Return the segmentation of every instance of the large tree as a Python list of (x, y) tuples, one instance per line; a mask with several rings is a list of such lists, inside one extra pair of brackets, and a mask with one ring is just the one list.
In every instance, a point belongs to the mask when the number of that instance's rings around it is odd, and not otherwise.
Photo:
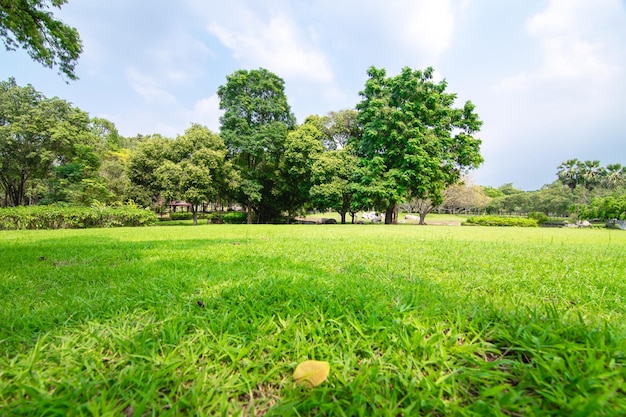
[(200, 205), (209, 201), (218, 199), (231, 185), (239, 175), (232, 170), (230, 162), (226, 161), (227, 149), (222, 139), (203, 125), (194, 124), (175, 140), (168, 143), (167, 159), (155, 170), (155, 175), (165, 196), (169, 199), (181, 199), (191, 204), (194, 224), (197, 225), (197, 214)]
[(312, 164), (312, 181), (313, 185), (310, 190), (311, 199), (315, 207), (322, 210), (329, 209), (336, 211), (340, 214), (342, 224), (346, 223), (346, 214), (350, 212), (353, 224), (356, 213), (360, 207), (354, 199), (358, 184), (359, 159), (346, 148), (326, 151)]
[(92, 137), (89, 127), (89, 118), (87, 114), (64, 100), (47, 98), (37, 91), (30, 85), (23, 87), (17, 85), (14, 78), (0, 83), (0, 185), (4, 191), (7, 204), (13, 206), (26, 204), (25, 196), (29, 188), (38, 180), (46, 180), (53, 171), (67, 169), (69, 173), (73, 168), (93, 170), (98, 168), (98, 162), (91, 149)]
[(248, 215), (248, 223), (252, 223), (252, 211), (256, 211), (257, 221), (268, 221), (280, 214), (280, 210), (273, 203), (276, 181), (276, 175), (283, 152), (288, 131), (295, 127), (295, 118), (291, 111), (284, 90), (284, 82), (281, 78), (265, 69), (256, 70), (239, 70), (228, 76), (226, 84), (219, 87), (220, 107), (225, 112), (220, 119), (222, 136), (228, 148), (229, 155), (242, 174), (242, 179), (239, 196), (240, 202), (246, 207)]
[(306, 204), (310, 201), (311, 179), (311, 173), (312, 167), (324, 151), (322, 140), (323, 133), (313, 123), (305, 123), (289, 133), (285, 145), (285, 151), (279, 166), (279, 176), (277, 185), (278, 199), (286, 210), (289, 218), (301, 213)]
[(75, 73), (75, 66), (83, 48), (81, 40), (76, 29), (67, 25), (55, 18), (50, 9), (52, 7), (60, 9), (68, 0), (0, 0), (0, 35), (7, 50), (14, 50), (19, 47), (24, 48), (32, 59), (49, 68), (58, 67), (59, 71), (72, 80), (78, 79)]
[(437, 82), (433, 80), (433, 68), (422, 71), (405, 68), (396, 77), (388, 77), (385, 70), (371, 67), (368, 71), (369, 78), (361, 94), (362, 100), (357, 106), (360, 124), (363, 128), (363, 136), (358, 150), (372, 168), (372, 184), (379, 184), (374, 189), (380, 192), (380, 183), (384, 184), (387, 189), (380, 201), (384, 206), (386, 224), (397, 220), (397, 204), (405, 198), (429, 199), (435, 206), (441, 204), (443, 190), (450, 185), (456, 183), (466, 171), (480, 165), (483, 160), (480, 154), (481, 141), (473, 136), (480, 128), (482, 123), (475, 111), (474, 105), (468, 101), (461, 108), (453, 107), (457, 95), (446, 92), (447, 85), (446, 81)]
[(153, 205), (159, 201), (161, 194), (161, 183), (155, 172), (159, 169), (166, 160), (167, 160), (170, 140), (163, 137), (159, 134), (142, 137), (136, 147), (131, 153), (126, 166), (127, 174), (132, 184), (147, 192), (149, 198)]

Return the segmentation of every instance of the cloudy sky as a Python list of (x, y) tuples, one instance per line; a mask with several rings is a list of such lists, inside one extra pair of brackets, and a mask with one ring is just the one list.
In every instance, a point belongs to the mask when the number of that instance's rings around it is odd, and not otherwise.
[(114, 0), (102, 1), (70, 0), (56, 15), (79, 31), (85, 46), (77, 68), (78, 81), (68, 83), (56, 73), (30, 60), (25, 52), (0, 52), (0, 80), (14, 75), (19, 85), (31, 84), (48, 97), (59, 96), (95, 116), (112, 120), (123, 136), (158, 133), (171, 137), (181, 134), (192, 123), (201, 123), (218, 132), (220, 111), (216, 90), (237, 69), (266, 68), (285, 79), (287, 96), (299, 123), (309, 114), (322, 114), (356, 106), (370, 66), (383, 67), (393, 76), (406, 66), (416, 69), (434, 67), (438, 77), (447, 79), (450, 91), (458, 94), (457, 106), (471, 99), (484, 123), (480, 136), (485, 163), (471, 175), (476, 184), (496, 186), (508, 183), (525, 190), (534, 190), (554, 180), (557, 165), (570, 158), (601, 160), (601, 164), (626, 163), (626, 46), (626, 0), (262, 0), (178, 0)]

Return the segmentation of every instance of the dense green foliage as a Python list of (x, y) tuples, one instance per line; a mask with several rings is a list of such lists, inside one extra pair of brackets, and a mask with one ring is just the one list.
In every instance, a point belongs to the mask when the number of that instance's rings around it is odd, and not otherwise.
[(464, 174), (483, 160), (479, 153), (480, 140), (473, 137), (481, 124), (470, 101), (461, 108), (454, 108), (455, 95), (446, 91), (447, 83), (432, 81), (432, 70), (414, 71), (406, 68), (398, 76), (388, 77), (383, 69), (371, 68), (358, 108), (333, 111), (324, 116), (312, 115), (298, 126), (288, 104), (283, 80), (268, 70), (236, 71), (218, 91), (224, 113), (219, 134), (197, 123), (173, 139), (154, 134), (127, 138), (120, 136), (112, 122), (94, 117), (58, 98), (49, 99), (30, 86), (19, 87), (13, 78), (0, 85), (0, 207), (64, 202), (76, 206), (137, 204), (166, 215), (172, 200), (190, 202), (193, 213), (215, 211), (220, 215), (224, 210), (245, 210), (248, 223), (285, 223), (312, 210), (335, 210), (344, 224), (349, 213), (355, 222), (358, 211), (385, 213), (385, 222), (397, 222), (399, 210), (419, 214), (420, 224), (430, 212), (472, 215), (481, 214), (527, 216), (531, 213), (542, 213), (549, 218), (590, 219), (606, 220), (626, 217), (622, 196), (626, 195), (626, 171), (619, 162), (602, 167), (598, 161), (567, 160), (557, 168), (557, 180), (536, 191), (522, 191), (507, 183), (497, 188), (474, 185)]
[(14, 50), (18, 47), (25, 49), (32, 59), (50, 68), (58, 67), (60, 72), (72, 80), (76, 80), (75, 67), (82, 50), (82, 44), (78, 32), (73, 28), (54, 18), (53, 14), (49, 11), (50, 7), (60, 8), (68, 0), (0, 0), (0, 36), (7, 50)]
[(225, 112), (220, 119), (222, 136), (228, 148), (230, 156), (241, 173), (242, 179), (236, 198), (246, 207), (248, 214), (248, 223), (252, 223), (252, 210), (256, 213), (259, 223), (274, 220), (281, 215), (282, 207), (276, 204), (276, 193), (277, 173), (284, 150), (288, 132), (295, 127), (296, 121), (287, 100), (284, 90), (284, 82), (281, 78), (265, 69), (248, 71), (240, 70), (228, 76), (226, 84), (219, 87), (220, 107)]
[(208, 201), (214, 201), (238, 185), (239, 179), (238, 174), (234, 171), (230, 162), (226, 160), (227, 149), (221, 137), (212, 132), (206, 127), (199, 125), (192, 125), (183, 135), (178, 137), (173, 141), (168, 141), (163, 144), (165, 156), (163, 161), (154, 172), (157, 186), (167, 201), (178, 200), (185, 201), (191, 205), (194, 223), (197, 224), (197, 214), (199, 206)]
[[(89, 118), (86, 113), (57, 98), (49, 99), (45, 97), (31, 86), (19, 87), (13, 78), (5, 82), (0, 82), (0, 183), (6, 194), (9, 205), (15, 206), (25, 204), (27, 195), (39, 182), (48, 180), (52, 181), (53, 194), (62, 185), (67, 187), (81, 182), (98, 170), (99, 160), (94, 154), (89, 127)], [(54, 184), (55, 180), (61, 183)]]
[(405, 68), (396, 77), (387, 77), (385, 70), (372, 67), (368, 71), (369, 78), (361, 94), (362, 100), (357, 106), (359, 121), (363, 127), (363, 137), (358, 146), (358, 151), (365, 159), (369, 172), (365, 194), (371, 194), (373, 208), (386, 212), (385, 223), (397, 222), (397, 207), (402, 201), (413, 198), (431, 201), (435, 207), (443, 202), (443, 192), (445, 188), (458, 182), (467, 170), (478, 167), (483, 161), (479, 151), (481, 141), (472, 136), (482, 125), (472, 103), (468, 101), (462, 108), (453, 108), (456, 95), (446, 92), (447, 85), (445, 81), (434, 83), (432, 67), (422, 71)]
[(622, 220), (626, 218), (626, 194), (616, 197), (611, 196), (605, 197), (597, 197), (593, 199), (589, 205), (582, 206), (579, 215), (582, 218), (607, 220), (612, 219), (618, 219)]
[[(3, 232), (0, 241), (0, 400), (1, 415), (260, 415), (273, 416), (320, 415), (406, 416), (419, 415), (624, 415), (626, 411), (626, 317), (625, 312), (626, 232), (606, 230), (459, 227), (321, 226), (210, 226)], [(330, 362), (328, 381), (311, 390), (297, 386), (291, 376), (297, 364), (309, 358)]]
[(79, 228), (145, 226), (157, 224), (157, 217), (152, 211), (130, 207), (71, 207), (54, 205), (56, 206), (42, 206), (14, 207), (0, 209), (0, 230), (54, 229), (70, 229)]
[(537, 227), (538, 223), (537, 219), (533, 218), (507, 217), (495, 216), (472, 216), (467, 219), (464, 224), (470, 225), (489, 226), (496, 226), (519, 227)]

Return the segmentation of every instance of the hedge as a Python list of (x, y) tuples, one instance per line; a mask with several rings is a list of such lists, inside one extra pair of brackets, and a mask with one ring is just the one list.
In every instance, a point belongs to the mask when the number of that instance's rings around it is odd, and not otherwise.
[(523, 218), (519, 217), (510, 217), (488, 216), (474, 216), (467, 219), (463, 224), (471, 225), (488, 226), (498, 226), (531, 227), (537, 227), (538, 223), (536, 219)]
[(158, 220), (156, 214), (149, 210), (123, 206), (119, 207), (84, 207), (50, 206), (20, 206), (0, 209), (0, 230), (64, 229), (110, 227), (124, 227), (147, 226), (156, 224)]

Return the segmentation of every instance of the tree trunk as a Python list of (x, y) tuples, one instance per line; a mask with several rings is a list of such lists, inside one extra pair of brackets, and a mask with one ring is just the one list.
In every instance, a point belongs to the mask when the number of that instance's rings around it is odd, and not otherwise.
[(424, 212), (420, 212), (419, 214), (420, 218), (419, 221), (419, 225), (425, 225), (425, 218), (427, 213)]
[(340, 212), (341, 220), (341, 224), (345, 224), (346, 222), (346, 213), (347, 212), (344, 211)]
[(252, 206), (250, 201), (248, 199), (247, 210), (247, 224), (252, 224)]
[(398, 207), (395, 205), (391, 205), (386, 209), (385, 216), (385, 224), (397, 224), (398, 211)]
[(223, 206), (221, 202), (221, 195), (218, 194), (217, 199), (218, 220), (218, 224), (223, 224)]
[(191, 207), (192, 212), (193, 216), (193, 223), (196, 227), (198, 225), (197, 218), (198, 205), (192, 204)]

